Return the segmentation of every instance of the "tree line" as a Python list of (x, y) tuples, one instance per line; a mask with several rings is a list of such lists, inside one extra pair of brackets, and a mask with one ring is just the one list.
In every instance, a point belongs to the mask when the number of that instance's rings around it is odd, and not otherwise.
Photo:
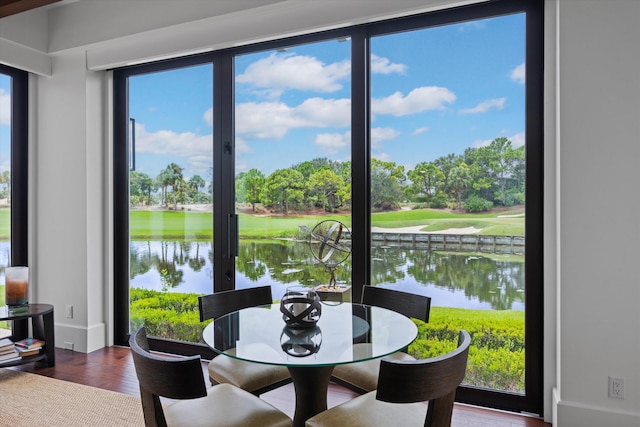
[(135, 171), (130, 171), (130, 186), (129, 193), (131, 206), (145, 206), (160, 205), (168, 207), (172, 204), (173, 209), (177, 209), (178, 203), (185, 204), (212, 203), (212, 199), (211, 184), (208, 188), (208, 193), (201, 191), (206, 185), (205, 180), (199, 175), (194, 175), (186, 181), (183, 175), (183, 168), (175, 163), (171, 163), (154, 178), (149, 177), (147, 174)]
[[(420, 162), (413, 169), (406, 171), (404, 166), (372, 158), (370, 166), (371, 182), (371, 204), (374, 211), (399, 210), (401, 203), (411, 202), (421, 207), (463, 209), (469, 212), (485, 211), (494, 206), (511, 206), (523, 204), (525, 200), (525, 155), (524, 146), (514, 148), (508, 138), (496, 138), (487, 146), (466, 149), (462, 155), (451, 154), (440, 157), (430, 162)], [(288, 168), (278, 169), (266, 177), (260, 170), (254, 169), (236, 174), (235, 182), (236, 202), (250, 205), (254, 212), (261, 206), (271, 211), (286, 214), (320, 208), (327, 212), (351, 209), (351, 162), (318, 158), (296, 164)], [(159, 204), (177, 209), (177, 203), (211, 203), (212, 188), (209, 183), (207, 193), (201, 191), (207, 184), (198, 174), (185, 181), (178, 165), (171, 163), (154, 180), (142, 173), (131, 172), (131, 202), (133, 206)]]
[(0, 199), (10, 199), (11, 191), (11, 175), (9, 170), (0, 173)]

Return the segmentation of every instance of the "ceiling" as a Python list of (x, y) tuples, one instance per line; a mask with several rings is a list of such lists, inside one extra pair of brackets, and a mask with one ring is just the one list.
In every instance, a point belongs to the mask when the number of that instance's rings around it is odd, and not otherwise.
[(0, 0), (0, 18), (2, 18), (16, 14), (52, 4), (62, 0)]

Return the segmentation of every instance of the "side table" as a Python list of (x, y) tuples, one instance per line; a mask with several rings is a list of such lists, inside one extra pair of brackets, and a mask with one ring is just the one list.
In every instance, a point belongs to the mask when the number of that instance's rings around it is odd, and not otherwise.
[(7, 306), (0, 306), (0, 321), (12, 321), (12, 334), (9, 338), (14, 342), (29, 337), (29, 321), (31, 322), (32, 334), (31, 336), (44, 341), (44, 349), (39, 354), (25, 357), (20, 360), (2, 363), (0, 360), (0, 367), (4, 367), (20, 365), (46, 359), (48, 367), (55, 366), (55, 347), (54, 324), (54, 307), (50, 304), (28, 304), (27, 309), (15, 313), (10, 311)]

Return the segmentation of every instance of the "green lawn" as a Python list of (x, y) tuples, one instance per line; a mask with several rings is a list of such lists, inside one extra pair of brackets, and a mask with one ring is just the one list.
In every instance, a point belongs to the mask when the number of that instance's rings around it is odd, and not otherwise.
[[(475, 227), (482, 230), (477, 234), (490, 235), (524, 235), (524, 216), (510, 217), (504, 216), (521, 214), (523, 210), (518, 210), (487, 214), (461, 214), (429, 209), (377, 213), (373, 214), (371, 218), (373, 226), (388, 228), (397, 228), (424, 225), (428, 231), (438, 231), (453, 228)], [(213, 234), (213, 214), (197, 212), (133, 210), (130, 215), (131, 237), (135, 239), (149, 238), (158, 239), (210, 239)], [(293, 237), (297, 235), (302, 225), (311, 228), (320, 221), (331, 218), (339, 220), (351, 227), (351, 217), (347, 215), (315, 216), (302, 216), (298, 215), (270, 217), (239, 214), (240, 234), (243, 238)], [(10, 233), (10, 209), (0, 209), (0, 240), (8, 240)]]
[(0, 240), (9, 240), (10, 234), (10, 209), (0, 209)]
[[(524, 216), (510, 217), (508, 216), (522, 214), (523, 209), (489, 214), (461, 214), (429, 209), (417, 209), (404, 211), (377, 213), (372, 215), (372, 225), (385, 228), (397, 228), (424, 225), (426, 230), (435, 231), (457, 228), (475, 227), (482, 230), (478, 234), (491, 235), (524, 235)], [(174, 211), (156, 211), (136, 210), (131, 212), (131, 238), (208, 239), (213, 235), (213, 213)], [(240, 236), (244, 238), (295, 237), (299, 232), (302, 225), (310, 229), (319, 222), (326, 219), (337, 219), (351, 227), (351, 217), (347, 215), (307, 216), (294, 215), (286, 216), (256, 216), (245, 214), (239, 214)]]
[(178, 239), (203, 239), (210, 238), (213, 234), (213, 213), (175, 211), (163, 211), (135, 210), (130, 212), (130, 229), (132, 238), (155, 238)]

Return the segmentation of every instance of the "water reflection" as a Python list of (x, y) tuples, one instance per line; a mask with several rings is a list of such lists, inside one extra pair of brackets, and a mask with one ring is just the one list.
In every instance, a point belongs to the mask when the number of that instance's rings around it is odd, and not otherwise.
[[(503, 310), (507, 309), (524, 310), (524, 257), (500, 255), (444, 253), (415, 249), (379, 247), (372, 249), (372, 284), (430, 296), (434, 306)], [(211, 242), (157, 241), (132, 241), (130, 255), (131, 286), (148, 289), (202, 294), (213, 292), (213, 250)], [(239, 254), (236, 261), (237, 271), (237, 289), (270, 284), (275, 299), (280, 299), (287, 287), (294, 285), (317, 285), (329, 282), (329, 275), (322, 266), (317, 264), (309, 252), (307, 244), (284, 241), (271, 242), (240, 242)], [(350, 257), (336, 272), (337, 283), (347, 283), (352, 274)]]

